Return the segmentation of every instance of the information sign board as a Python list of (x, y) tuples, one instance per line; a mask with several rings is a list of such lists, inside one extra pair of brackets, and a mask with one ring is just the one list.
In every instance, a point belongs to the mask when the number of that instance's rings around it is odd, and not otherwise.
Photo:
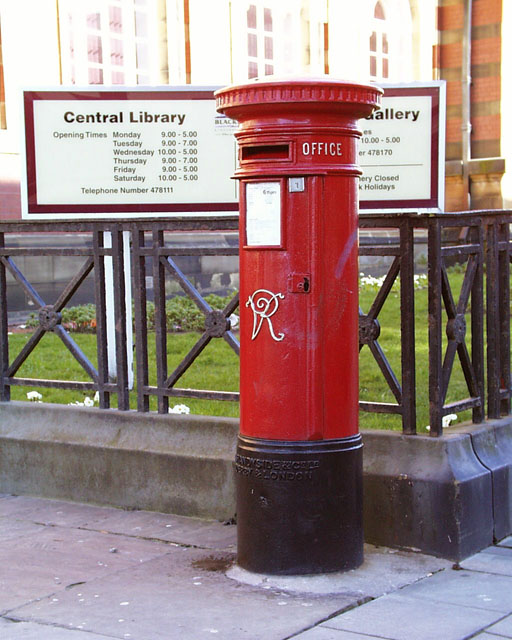
[(114, 90), (108, 89), (24, 91), (26, 174), (22, 197), (24, 218), (73, 217), (99, 217), (230, 213), (238, 210), (237, 182), (231, 179), (236, 167), (236, 144), (233, 134), (238, 124), (216, 113), (213, 88), (188, 88), (149, 90), (132, 89)]
[(445, 82), (436, 82), (401, 85), (380, 85), (384, 90), (381, 109), (359, 122), (362, 134), (359, 150), (359, 163), (363, 173), (359, 182), (360, 210), (427, 210), (438, 211), (444, 209), (445, 103)]

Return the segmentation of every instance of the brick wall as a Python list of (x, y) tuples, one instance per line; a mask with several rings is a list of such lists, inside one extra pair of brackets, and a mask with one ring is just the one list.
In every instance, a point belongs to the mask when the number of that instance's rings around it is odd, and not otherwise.
[[(498, 158), (501, 152), (500, 138), (501, 130), (501, 34), (502, 0), (472, 0), (471, 85), (471, 159)], [(447, 109), (446, 160), (454, 161), (453, 166), (462, 159), (462, 62), (464, 15), (464, 0), (439, 0), (438, 14), (439, 44), (435, 53), (436, 65), (439, 70), (439, 76), (447, 81)], [(500, 206), (494, 188), (494, 196), (487, 202), (479, 191), (478, 206)], [(475, 170), (470, 170), (476, 183), (477, 179)], [(452, 208), (458, 208), (455, 197)], [(452, 175), (451, 184), (457, 182)], [(499, 181), (502, 177), (498, 175), (494, 178)]]
[(3, 64), (2, 45), (1, 24), (0, 25), (0, 129), (6, 128), (6, 120), (5, 97), (4, 75)]

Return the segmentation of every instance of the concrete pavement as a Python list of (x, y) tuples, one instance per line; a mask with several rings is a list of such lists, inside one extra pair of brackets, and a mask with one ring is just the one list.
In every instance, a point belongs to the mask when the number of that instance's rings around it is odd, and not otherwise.
[(512, 537), (454, 566), (450, 562), (422, 554), (366, 546), (364, 566), (354, 571), (326, 576), (283, 578), (249, 574), (235, 565), (235, 525), (144, 511), (131, 511), (51, 500), (0, 495), (0, 640), (105, 640), (109, 638), (136, 640), (199, 640), (203, 638), (269, 640), (369, 640), (379, 638), (394, 640), (459, 640), (476, 637), (480, 640), (512, 639)]

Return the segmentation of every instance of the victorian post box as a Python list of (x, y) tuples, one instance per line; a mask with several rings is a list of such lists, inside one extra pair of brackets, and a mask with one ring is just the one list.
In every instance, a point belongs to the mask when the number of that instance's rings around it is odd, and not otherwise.
[(324, 78), (256, 81), (216, 91), (217, 110), (238, 121), (239, 165), (235, 175), (240, 182), (240, 326), (241, 336), (240, 428), (235, 465), (237, 481), (238, 565), (252, 572), (286, 575), (310, 574), (353, 569), (363, 561), (362, 498), (362, 443), (358, 428), (358, 203), (357, 120), (370, 114), (380, 104), (380, 88)]

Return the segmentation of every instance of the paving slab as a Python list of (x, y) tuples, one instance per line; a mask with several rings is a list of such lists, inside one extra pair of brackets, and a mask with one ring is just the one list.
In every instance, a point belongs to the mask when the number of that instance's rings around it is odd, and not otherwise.
[(505, 538), (497, 543), (497, 546), (504, 547), (512, 548), (512, 536), (509, 536)]
[(22, 537), (22, 536), (36, 534), (44, 531), (44, 526), (23, 520), (17, 520), (4, 516), (0, 516), (0, 542), (6, 541), (10, 539)]
[(301, 640), (461, 640), (473, 636), (483, 640), (512, 638), (512, 537), (462, 562), (462, 570), (452, 569), (454, 563), (421, 554), (365, 545), (365, 562), (361, 568), (347, 573), (318, 576), (279, 577), (250, 574), (235, 565), (236, 526), (192, 518), (43, 499), (0, 495), (0, 640), (199, 640), (213, 636), (221, 640), (284, 640), (294, 638)]
[(118, 509), (118, 508), (79, 504), (56, 500), (42, 500), (38, 498), (24, 497), (19, 496), (13, 501), (0, 503), (0, 516), (7, 514), (11, 518), (30, 521), (39, 524), (102, 531), (136, 537), (161, 540), (200, 547), (234, 549), (236, 544), (236, 528), (221, 522), (154, 512)]
[[(168, 554), (141, 564), (137, 567), (92, 580), (72, 590), (59, 594), (57, 598), (48, 598), (19, 608), (11, 615), (25, 621), (63, 626), (119, 638), (133, 638), (143, 640), (195, 639), (208, 638), (214, 635), (217, 639), (230, 640), (236, 638), (280, 640), (309, 627), (354, 604), (354, 599), (345, 596), (314, 597), (293, 595), (272, 589), (256, 589), (228, 579), (220, 568), (226, 569), (219, 560), (216, 571), (202, 568), (212, 566), (212, 551), (189, 548), (173, 548)], [(234, 558), (224, 558), (226, 563)]]
[(108, 636), (95, 634), (51, 626), (30, 623), (18, 622), (14, 622), (0, 618), (0, 637), (3, 640), (109, 640)]
[[(382, 636), (376, 636), (372, 635), (355, 633), (346, 631), (322, 627), (315, 627), (315, 628), (308, 630), (293, 637), (293, 640), (382, 640)], [(498, 640), (495, 636), (493, 640)]]
[(0, 546), (0, 613), (4, 613), (35, 599), (56, 594), (77, 584), (134, 566), (168, 552), (169, 547), (166, 543), (123, 538), (111, 534), (55, 527), (43, 527), (42, 531), (5, 540)]
[[(107, 517), (101, 521), (101, 528), (110, 532), (122, 535), (173, 542), (179, 544), (204, 548), (234, 550), (236, 546), (236, 527), (224, 524), (220, 522), (161, 513), (142, 511), (126, 511), (111, 509)], [(98, 525), (93, 521), (86, 528), (94, 528)]]
[(85, 526), (89, 523), (106, 518), (112, 509), (99, 506), (25, 496), (13, 496), (0, 501), (0, 516), (7, 515), (12, 518), (22, 519), (43, 524), (74, 527), (76, 528)]
[(426, 599), (443, 603), (448, 603), (506, 613), (512, 611), (512, 577), (475, 572), (455, 570), (446, 570), (406, 587), (400, 591), (402, 595), (413, 598)]
[(379, 598), (331, 619), (321, 625), (323, 627), (373, 635), (391, 640), (431, 640), (436, 637), (445, 640), (461, 640), (483, 630), (503, 617), (502, 613), (452, 604), (447, 604), (408, 597), (394, 593)]
[(467, 570), (484, 572), (494, 574), (512, 576), (512, 553), (510, 549), (505, 547), (491, 547), (481, 552), (470, 557), (460, 563), (460, 567)]
[(487, 629), (485, 630), (489, 633), (508, 638), (512, 638), (512, 615), (509, 615)]
[(512, 558), (512, 553), (510, 548), (498, 545), (494, 545), (484, 549), (480, 553), (484, 554), (499, 555), (497, 556)]

